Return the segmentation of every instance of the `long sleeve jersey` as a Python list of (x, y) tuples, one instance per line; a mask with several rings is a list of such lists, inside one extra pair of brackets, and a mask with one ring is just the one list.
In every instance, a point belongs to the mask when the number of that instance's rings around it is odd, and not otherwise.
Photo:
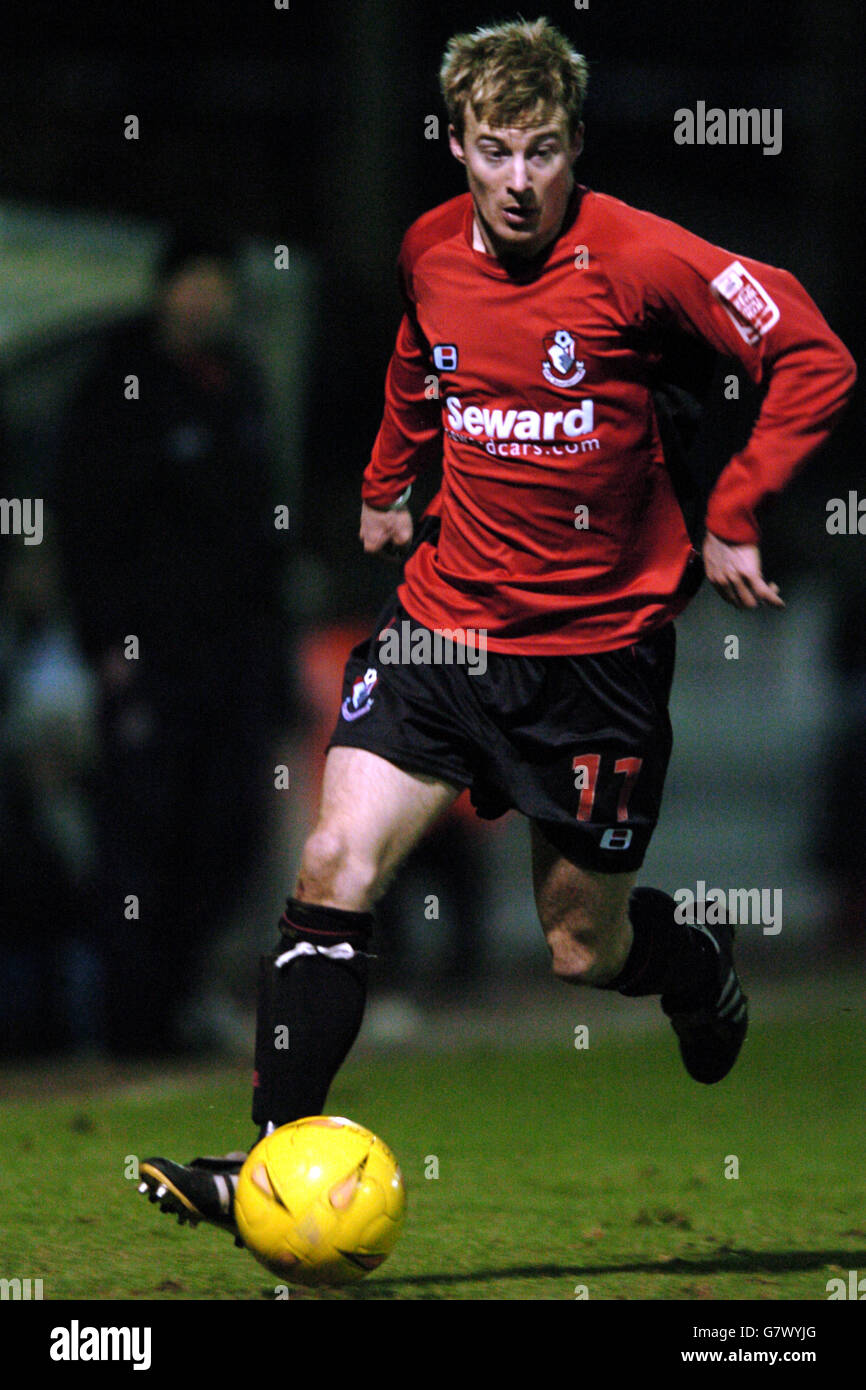
[(577, 185), (560, 234), (544, 259), (521, 277), (473, 245), (473, 204), (468, 192), (423, 215), (408, 231), (400, 251), (399, 274), (405, 309), (387, 374), (384, 416), (365, 472), (361, 496), (373, 507), (388, 507), (425, 467), (442, 465), (442, 484), (431, 509), (442, 517), (438, 540), (420, 545), (406, 564), (398, 595), (410, 615), (428, 627), (484, 630), (490, 651), (552, 655), (609, 650), (634, 642), (683, 610), (694, 591), (699, 560), (691, 544), (665, 455), (655, 397), (674, 344), (735, 359), (765, 392), (750, 439), (723, 470), (709, 499), (705, 528), (728, 543), (757, 543), (759, 505), (782, 489), (828, 435), (856, 379), (853, 360), (793, 275), (716, 247), (669, 221)]

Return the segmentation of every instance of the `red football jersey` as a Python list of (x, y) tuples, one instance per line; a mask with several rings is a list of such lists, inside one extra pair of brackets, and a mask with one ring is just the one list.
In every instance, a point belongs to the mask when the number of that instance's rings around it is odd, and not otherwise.
[(398, 595), (411, 616), (428, 627), (485, 630), (490, 651), (547, 655), (603, 651), (632, 643), (682, 610), (694, 590), (691, 578), (696, 559), (665, 460), (653, 396), (672, 335), (689, 337), (742, 364), (754, 382), (768, 385), (749, 443), (725, 467), (710, 498), (706, 528), (729, 543), (758, 542), (757, 507), (780, 490), (826, 437), (854, 382), (854, 362), (798, 282), (788, 273), (718, 248), (664, 219), (578, 185), (563, 228), (540, 267), (517, 279), (495, 258), (473, 248), (473, 204), (468, 192), (419, 218), (404, 238), (398, 269), (406, 307), (387, 374), (384, 415), (364, 477), (362, 496), (373, 507), (388, 507), (425, 466), (442, 463), (442, 486), (431, 508), (442, 516), (438, 543), (421, 545), (407, 562)]

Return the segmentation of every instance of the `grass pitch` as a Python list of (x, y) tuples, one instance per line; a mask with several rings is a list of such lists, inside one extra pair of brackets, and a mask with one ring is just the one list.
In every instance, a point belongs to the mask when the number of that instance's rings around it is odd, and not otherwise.
[[(830, 1009), (824, 1018), (756, 1025), (734, 1073), (716, 1088), (699, 1087), (685, 1076), (667, 1026), (646, 1036), (613, 1036), (582, 1052), (568, 1046), (521, 1052), (484, 1048), (432, 1055), (377, 1053), (353, 1057), (333, 1087), (328, 1111), (353, 1117), (381, 1134), (398, 1154), (407, 1180), (409, 1207), (402, 1238), (384, 1267), (360, 1285), (346, 1290), (292, 1290), (291, 1299), (573, 1300), (584, 1287), (590, 1300), (826, 1300), (827, 1280), (866, 1265), (862, 1123), (866, 1036), (859, 1010)], [(261, 1300), (274, 1298), (276, 1280), (216, 1229), (182, 1229), (135, 1193), (134, 1160), (158, 1152), (183, 1159), (249, 1142), (247, 1071), (234, 1066), (195, 1077), (187, 1073), (63, 1099), (13, 1100), (5, 1104), (0, 1276), (43, 1279), (45, 1299)]]

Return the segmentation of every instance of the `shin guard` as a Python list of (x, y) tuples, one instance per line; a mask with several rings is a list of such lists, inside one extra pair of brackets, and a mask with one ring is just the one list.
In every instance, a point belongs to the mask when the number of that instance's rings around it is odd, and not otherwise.
[(280, 922), (281, 940), (272, 955), (261, 958), (256, 1032), (253, 1119), (260, 1128), (322, 1113), (331, 1082), (355, 1040), (361, 1025), (366, 998), (368, 948), (374, 916), (289, 899)]

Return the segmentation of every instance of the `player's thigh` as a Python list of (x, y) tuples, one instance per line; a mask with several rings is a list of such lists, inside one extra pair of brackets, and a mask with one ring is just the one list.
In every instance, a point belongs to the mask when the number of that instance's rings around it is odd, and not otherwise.
[(586, 978), (589, 983), (602, 981), (604, 975), (613, 975), (621, 968), (631, 942), (631, 928), (628, 915), (628, 899), (637, 877), (637, 872), (605, 873), (575, 865), (555, 848), (535, 823), (530, 823), (533, 887), (539, 918), (553, 958), (554, 970), (560, 974)]
[(328, 750), (318, 820), (305, 846), (296, 895), (349, 910), (367, 910), (383, 893), (395, 870), (438, 818), (453, 802), (463, 789), (425, 774), (406, 771), (367, 750), (338, 746)]

